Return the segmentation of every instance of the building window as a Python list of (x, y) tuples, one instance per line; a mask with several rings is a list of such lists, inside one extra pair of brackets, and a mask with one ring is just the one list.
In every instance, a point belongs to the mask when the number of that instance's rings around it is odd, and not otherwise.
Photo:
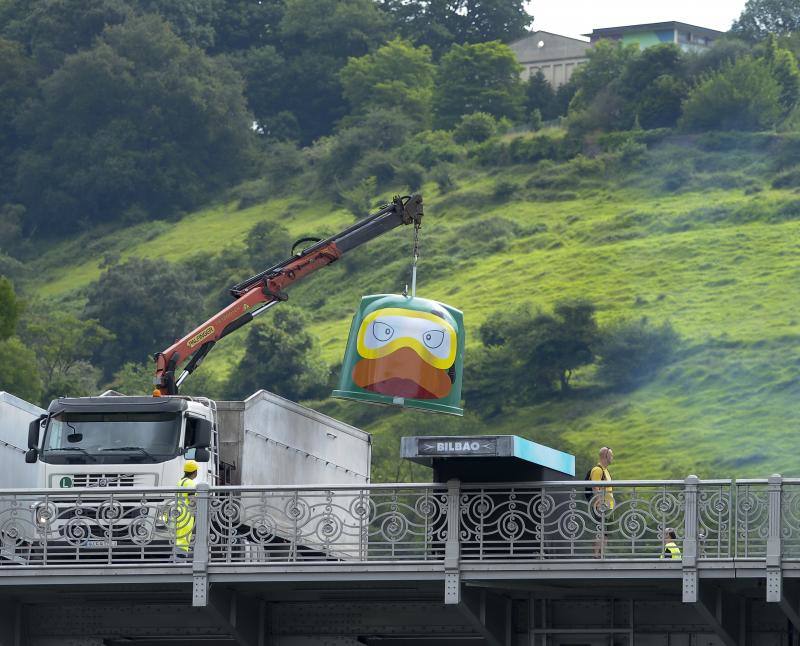
[(678, 42), (681, 43), (689, 43), (691, 38), (691, 36), (690, 32), (685, 32), (679, 31), (678, 34)]

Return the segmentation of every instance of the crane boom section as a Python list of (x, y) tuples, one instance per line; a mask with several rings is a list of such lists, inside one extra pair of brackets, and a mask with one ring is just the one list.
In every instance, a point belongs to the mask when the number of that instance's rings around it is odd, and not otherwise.
[[(422, 216), (422, 198), (418, 195), (404, 198), (397, 197), (378, 211), (331, 237), (317, 242), (300, 253), (253, 276), (231, 288), (235, 300), (162, 352), (155, 355), (156, 364), (155, 385), (160, 394), (176, 394), (181, 381), (197, 367), (216, 342), (247, 323), (266, 308), (288, 298), (284, 290), (291, 284), (336, 261), (346, 252), (386, 232), (404, 224), (420, 225)], [(180, 380), (175, 380), (175, 370), (191, 357)]]

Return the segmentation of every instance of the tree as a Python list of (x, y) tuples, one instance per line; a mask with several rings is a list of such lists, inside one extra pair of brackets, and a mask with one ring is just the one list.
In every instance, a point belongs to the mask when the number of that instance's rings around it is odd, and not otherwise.
[(60, 66), (66, 56), (88, 48), (107, 26), (121, 24), (134, 13), (124, 0), (4, 0), (0, 5), (0, 34), (21, 44), (26, 53), (30, 55), (48, 72)]
[[(152, 394), (153, 390), (153, 383), (152, 385), (154, 371), (151, 364), (130, 362), (126, 362), (114, 375), (110, 385), (112, 389), (124, 395), (133, 396), (147, 396)], [(191, 381), (197, 376), (193, 374), (189, 381)]]
[(257, 321), (251, 327), (246, 340), (246, 353), (231, 376), (228, 386), (229, 396), (236, 399), (243, 398), (259, 389), (265, 389), (292, 400), (317, 398), (326, 394), (328, 370), (318, 356), (318, 340), (307, 331), (308, 319), (302, 310), (289, 306), (280, 306), (270, 319)]
[(495, 135), (497, 131), (497, 122), (491, 115), (481, 112), (477, 112), (472, 114), (462, 116), (459, 122), (453, 132), (453, 140), (458, 143), (475, 142), (483, 142)]
[(36, 402), (40, 400), (42, 389), (41, 381), (36, 365), (36, 358), (33, 350), (24, 345), (18, 337), (13, 336), (0, 341), (0, 390), (9, 392), (27, 401)]
[(350, 57), (362, 57), (384, 41), (389, 21), (372, 0), (287, 0), (280, 26), (280, 34), (283, 45), (281, 51), (287, 62), (279, 100), (274, 107), (274, 113), (285, 111), (294, 115), (298, 121), (301, 143), (308, 143), (331, 131), (333, 124), (347, 113), (338, 74)]
[(290, 256), (293, 239), (286, 228), (281, 224), (265, 220), (253, 226), (248, 233), (245, 240), (248, 260), (251, 267), (258, 271), (283, 260)]
[(526, 304), (515, 309), (495, 312), (479, 327), (479, 335), (483, 346), (469, 363), (464, 381), (464, 397), (470, 406), (477, 406), (485, 416), (499, 412), (504, 405), (523, 405), (558, 392), (564, 396), (571, 391), (570, 381), (575, 370), (593, 362), (599, 335), (594, 315), (596, 310), (590, 302), (578, 300), (557, 303), (552, 313), (533, 311)]
[(524, 36), (533, 19), (525, 10), (523, 0), (396, 0), (379, 0), (380, 7), (391, 17), (395, 31), (416, 44), (429, 46), (437, 59), (454, 44), (477, 43), (498, 40), (508, 43)]
[(571, 378), (575, 369), (591, 364), (594, 360), (594, 347), (597, 341), (598, 333), (595, 316), (595, 306), (589, 302), (580, 300), (572, 302), (563, 302), (556, 304), (553, 314), (541, 314), (534, 318), (529, 332), (530, 348), (524, 363), (531, 375), (534, 385), (540, 389), (547, 390), (551, 389), (557, 384), (563, 394), (569, 391)]
[(36, 311), (23, 322), (20, 335), (29, 346), (35, 349), (39, 371), (43, 384), (45, 400), (59, 394), (82, 395), (91, 394), (96, 388), (99, 371), (92, 371), (89, 361), (98, 347), (113, 340), (113, 335), (93, 320), (82, 320), (76, 316), (65, 311), (43, 312), (39, 309), (38, 316)]
[(774, 35), (770, 34), (767, 40), (764, 58), (781, 88), (781, 94), (780, 101), (785, 114), (791, 111), (800, 97), (800, 71), (797, 60), (792, 52), (787, 49), (780, 48)]
[(769, 34), (786, 35), (800, 30), (800, 0), (748, 0), (740, 16), (734, 23), (731, 29), (733, 33), (752, 41), (761, 40)]
[(600, 356), (598, 376), (610, 386), (623, 390), (629, 390), (644, 384), (654, 376), (658, 369), (672, 360), (680, 343), (680, 338), (668, 322), (656, 327), (645, 318), (635, 321), (621, 321), (613, 324), (603, 332), (602, 339), (598, 352)]
[(269, 128), (269, 122), (274, 117), (281, 102), (286, 83), (286, 59), (271, 45), (266, 45), (256, 48), (252, 48), (244, 52), (235, 52), (229, 55), (227, 59), (245, 80), (245, 93), (249, 106), (261, 128), (268, 130), (265, 134), (270, 135)]
[(4, 276), (0, 276), (0, 340), (5, 340), (12, 336), (15, 332), (17, 323), (20, 313), (21, 307), (16, 297), (13, 286), (10, 280)]
[(584, 64), (577, 68), (571, 79), (577, 90), (569, 110), (586, 109), (595, 98), (603, 92), (608, 92), (622, 75), (629, 60), (639, 55), (638, 46), (634, 45), (625, 46), (620, 43), (607, 40), (601, 40), (592, 48), (588, 52), (588, 61)]
[[(13, 187), (12, 180), (16, 172), (15, 168), (18, 154), (24, 143), (18, 128), (17, 119), (27, 101), (36, 96), (36, 84), (40, 71), (34, 60), (27, 56), (19, 43), (0, 38), (0, 195), (9, 196)], [(0, 198), (1, 207), (5, 198)]]
[(407, 41), (396, 38), (374, 52), (358, 58), (351, 58), (339, 74), (344, 96), (350, 104), (353, 113), (363, 113), (378, 104), (397, 105), (400, 110), (424, 124), (430, 123), (434, 73), (430, 49), (425, 46), (416, 49)]
[(142, 363), (156, 352), (164, 349), (203, 320), (199, 308), (200, 298), (191, 278), (179, 272), (167, 262), (142, 259), (130, 259), (124, 263), (111, 266), (87, 290), (86, 317), (95, 320), (114, 335), (114, 341), (108, 340), (95, 349), (95, 357), (104, 370), (106, 380), (127, 361)]
[(0, 275), (0, 390), (9, 392), (28, 401), (39, 401), (42, 386), (33, 351), (24, 344), (15, 334), (17, 322), (22, 308), (16, 297), (12, 283), (6, 278)]
[(477, 44), (455, 45), (443, 56), (438, 67), (434, 95), (434, 105), (437, 127), (451, 128), (462, 115), (477, 112), (485, 112), (497, 118), (506, 117), (514, 120), (521, 116), (524, 99), (524, 91), (520, 76), (521, 67), (509, 47), (497, 41)]
[(688, 87), (686, 83), (674, 76), (665, 74), (652, 81), (642, 92), (637, 101), (635, 110), (642, 127), (647, 129), (676, 126), (682, 112), (682, 104), (688, 94)]
[(782, 114), (781, 100), (782, 88), (763, 59), (746, 57), (738, 59), (704, 80), (692, 90), (684, 104), (681, 124), (686, 130), (731, 129), (754, 130), (773, 127)]
[(226, 63), (208, 58), (201, 50), (186, 46), (158, 16), (143, 16), (106, 30), (93, 48), (68, 57), (63, 66), (41, 83), (42, 97), (26, 111), (25, 127), (33, 142), (20, 159), (18, 189), (20, 201), (27, 207), (29, 225), (46, 226), (51, 234), (129, 214), (161, 215), (195, 206), (210, 195), (242, 177), (250, 161), (252, 117), (247, 113), (239, 75)]
[(213, 47), (211, 49), (212, 53), (243, 51), (268, 45), (278, 45), (280, 36), (279, 27), (285, 8), (285, 0), (225, 0), (224, 10), (218, 11), (214, 21), (215, 34)]
[(210, 48), (215, 44), (216, 34), (214, 26), (218, 15), (227, 11), (226, 0), (133, 0), (132, 3), (140, 14), (158, 14), (169, 24), (172, 30), (177, 34), (188, 44), (206, 49)]
[(550, 84), (545, 77), (541, 70), (537, 70), (537, 72), (529, 77), (525, 85), (525, 92), (526, 96), (525, 107), (526, 114), (531, 115), (535, 110), (539, 110), (541, 117), (546, 120), (552, 119), (558, 116), (555, 112), (555, 92)]

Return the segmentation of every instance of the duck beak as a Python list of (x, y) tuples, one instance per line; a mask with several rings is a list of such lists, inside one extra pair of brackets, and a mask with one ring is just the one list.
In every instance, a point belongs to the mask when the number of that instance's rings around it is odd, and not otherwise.
[(439, 399), (447, 396), (453, 386), (447, 371), (435, 368), (423, 360), (413, 349), (405, 347), (378, 359), (362, 359), (354, 366), (352, 374), (354, 383), (360, 388), (388, 396), (421, 399)]

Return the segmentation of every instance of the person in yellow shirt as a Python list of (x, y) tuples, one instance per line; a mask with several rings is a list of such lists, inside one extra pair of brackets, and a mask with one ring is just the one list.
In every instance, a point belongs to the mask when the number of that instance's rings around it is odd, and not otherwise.
[[(597, 522), (598, 526), (597, 536), (594, 545), (594, 558), (600, 558), (603, 554), (607, 544), (608, 527), (615, 504), (612, 485), (592, 487), (593, 494), (590, 504), (590, 510), (593, 517)], [(598, 481), (610, 482), (612, 478), (608, 468), (614, 458), (612, 449), (604, 446), (600, 449), (598, 463), (590, 471), (589, 480)]]
[(680, 548), (676, 544), (677, 535), (674, 529), (669, 527), (665, 529), (663, 537), (663, 549), (659, 559), (682, 559)]

